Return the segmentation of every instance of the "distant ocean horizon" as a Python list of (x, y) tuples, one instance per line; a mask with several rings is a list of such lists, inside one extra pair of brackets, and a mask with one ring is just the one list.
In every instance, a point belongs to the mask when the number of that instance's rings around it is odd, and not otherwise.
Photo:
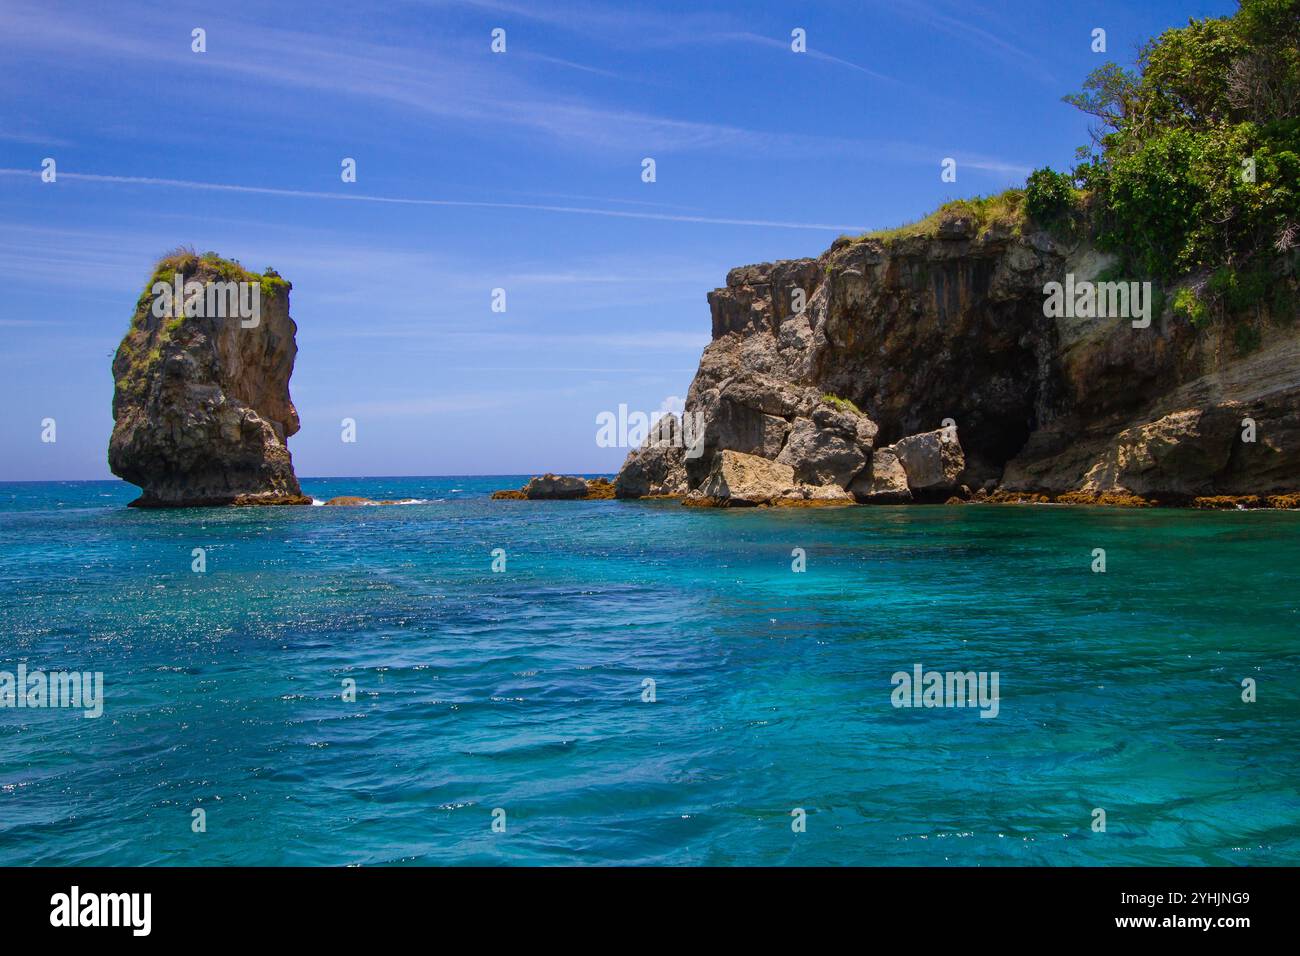
[[(1300, 751), (1292, 735), (1300, 714), (1300, 514), (1039, 506), (880, 506), (838, 509), (688, 509), (672, 501), (490, 501), (490, 491), (522, 485), (529, 475), (301, 478), (304, 492), (320, 502), (341, 494), (419, 502), (403, 506), (145, 510), (126, 508), (139, 489), (114, 480), (0, 483), (0, 671), (103, 673), (103, 716), (85, 718), (79, 709), (0, 707), (0, 865), (282, 865), (605, 864), (820, 865), (1293, 865), (1300, 862)], [(998, 675), (996, 716), (977, 706), (900, 706), (899, 673)]]
[[(409, 479), (488, 478), (523, 482), (544, 472), (489, 474), (397, 475), (319, 476), (298, 476), (300, 482), (325, 482), (362, 480)], [(111, 478), (47, 479), (22, 479), (0, 480), (0, 487), (7, 485), (42, 485), (92, 483), (120, 485), (139, 494), (140, 488), (121, 479)], [(614, 477), (617, 472), (585, 471), (551, 471), (555, 474), (574, 475), (586, 477)]]

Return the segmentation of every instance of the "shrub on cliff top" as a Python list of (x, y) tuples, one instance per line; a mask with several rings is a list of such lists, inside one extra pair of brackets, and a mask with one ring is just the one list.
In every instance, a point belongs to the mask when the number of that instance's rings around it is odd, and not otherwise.
[(1300, 0), (1243, 0), (1235, 16), (1191, 20), (1186, 27), (1168, 30), (1141, 49), (1137, 74), (1109, 63), (1090, 74), (1082, 91), (1065, 99), (1101, 121), (1074, 177), (1096, 193), (1097, 243), (1122, 255), (1137, 269), (1159, 278), (1224, 267), (1252, 272), (1263, 267), (1280, 276), (1296, 271), (1291, 259), (1300, 221)]
[(1074, 189), (1072, 177), (1068, 174), (1056, 172), (1048, 166), (1031, 173), (1027, 180), (1025, 192), (1025, 209), (1029, 216), (1039, 223), (1050, 228), (1060, 226), (1068, 221), (1078, 204), (1078, 192)]

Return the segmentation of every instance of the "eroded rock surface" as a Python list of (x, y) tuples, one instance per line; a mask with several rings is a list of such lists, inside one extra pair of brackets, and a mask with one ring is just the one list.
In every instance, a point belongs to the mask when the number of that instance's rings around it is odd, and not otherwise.
[[(142, 507), (177, 507), (240, 504), (311, 504), (298, 485), (286, 441), (299, 430), (299, 419), (288, 389), (296, 354), (296, 326), (288, 313), (290, 284), (271, 271), (259, 276), (213, 254), (201, 256), (183, 252), (161, 260), (139, 300), (130, 328), (114, 356), (113, 430), (107, 455), (112, 473), (142, 488), (142, 496), (131, 504)], [(189, 314), (182, 303), (179, 313), (154, 314), (155, 282), (173, 283), (177, 273), (206, 287), (215, 282), (251, 283), (257, 288), (258, 314), (255, 324), (237, 314)]]
[[(704, 421), (702, 455), (683, 459), (634, 451), (616, 482), (624, 498), (654, 493), (653, 488), (681, 488), (680, 466), (690, 501), (715, 500), (735, 483), (733, 452), (789, 468), (795, 486), (842, 489), (860, 502), (943, 501), (956, 497), (989, 500), (1189, 503), (1224, 495), (1282, 501), (1300, 489), (1300, 324), (1270, 303), (1296, 301), (1280, 294), (1251, 313), (1197, 328), (1171, 308), (1173, 285), (1146, 328), (1134, 327), (1130, 317), (1047, 316), (1043, 307), (1047, 282), (1092, 281), (1116, 267), (1115, 257), (1039, 230), (1031, 222), (979, 224), (969, 217), (941, 219), (930, 233), (836, 241), (822, 256), (741, 267), (728, 272), (725, 286), (708, 294), (713, 333), (686, 398), (686, 413)], [(749, 464), (744, 475), (765, 473), (764, 493), (780, 482), (774, 473)], [(1296, 276), (1278, 276), (1295, 293)]]
[(758, 456), (730, 450), (723, 450), (714, 456), (712, 469), (693, 494), (693, 500), (747, 506), (767, 504), (797, 484), (793, 467)]
[(663, 497), (680, 497), (688, 492), (685, 464), (687, 452), (687, 441), (681, 430), (681, 423), (677, 416), (668, 413), (657, 421), (642, 446), (629, 454), (614, 483), (616, 496), (620, 498)]

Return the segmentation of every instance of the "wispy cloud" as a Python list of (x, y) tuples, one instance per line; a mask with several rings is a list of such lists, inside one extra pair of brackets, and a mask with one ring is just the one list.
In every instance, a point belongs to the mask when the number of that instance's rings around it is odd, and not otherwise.
[[(802, 55), (818, 61), (849, 69), (883, 82), (895, 85), (903, 85), (898, 79), (822, 51), (810, 45)], [(787, 52), (791, 51), (790, 41), (777, 39), (748, 32), (736, 32), (719, 34), (710, 38), (717, 41), (736, 41), (778, 49)]]
[[(59, 171), (58, 182), (64, 181), (156, 187), (275, 196), (287, 198), (436, 207), (449, 207), (518, 210), (668, 222), (843, 232), (865, 230), (862, 225), (796, 222), (776, 220), (702, 216), (544, 204), (382, 196), (342, 192), (336, 193), (161, 178), (67, 172)], [(38, 179), (39, 171), (0, 167), (0, 175)]]
[[(669, 12), (640, 8), (624, 3), (612, 10), (587, 4), (549, 3), (528, 6), (495, 0), (426, 0), (432, 6), (460, 6), (491, 12), (503, 17), (543, 23), (551, 27), (621, 45), (649, 48), (703, 46), (741, 43), (791, 52), (790, 40), (766, 36), (745, 28), (747, 22), (728, 14), (702, 10)], [(845, 68), (884, 82), (902, 85), (898, 79), (820, 50), (810, 44), (804, 55), (811, 59)]]
[[(1059, 80), (1039, 57), (1008, 40), (1009, 32), (1004, 23), (997, 26), (998, 32), (983, 28), (967, 19), (960, 19), (919, 0), (902, 4), (890, 1), (887, 5), (888, 11), (906, 17), (959, 39), (999, 58), (1047, 83), (1058, 84)], [(963, 7), (963, 12), (969, 13), (971, 7)]]
[(48, 147), (64, 147), (72, 145), (69, 141), (43, 134), (9, 129), (0, 129), (0, 141), (13, 142), (28, 145), (36, 145)]
[[(480, 126), (498, 136), (503, 128), (545, 135), (556, 146), (669, 151), (705, 149), (805, 148), (817, 138), (650, 114), (643, 111), (605, 107), (584, 98), (539, 88), (511, 68), (506, 57), (466, 57), (459, 46), (411, 48), (273, 27), (226, 23), (222, 35), (237, 38), (237, 55), (210, 56), (196, 81), (209, 71), (249, 77), (259, 82), (380, 101), (417, 113)], [(193, 56), (185, 46), (151, 40), (152, 10), (122, 5), (111, 20), (89, 21), (14, 2), (0, 11), (0, 45), (11, 45), (27, 54), (38, 49), (62, 57), (74, 50), (79, 64), (95, 58), (194, 68)]]
[[(152, 12), (123, 3), (112, 19), (94, 21), (64, 16), (15, 0), (0, 10), (0, 50), (11, 46), (15, 55), (65, 58), (74, 49), (76, 66), (114, 68), (124, 60), (156, 68), (183, 67), (197, 84), (220, 77), (249, 79), (260, 89), (272, 86), (386, 105), (408, 115), (431, 117), (472, 128), (499, 141), (503, 132), (544, 139), (550, 147), (652, 155), (694, 150), (716, 154), (801, 157), (809, 154), (930, 161), (935, 151), (921, 145), (868, 142), (840, 135), (787, 128), (753, 129), (726, 123), (663, 116), (641, 110), (607, 106), (582, 97), (538, 86), (511, 66), (515, 61), (550, 60), (585, 69), (584, 65), (533, 52), (515, 58), (468, 55), (463, 44), (408, 47), (272, 27), (224, 23), (221, 36), (238, 44), (228, 55), (212, 55), (196, 73), (193, 56), (183, 44), (158, 42), (149, 30)], [(732, 19), (711, 14), (672, 14), (581, 5), (532, 9), (486, 0), (470, 5), (581, 31), (608, 31), (642, 47), (741, 43), (788, 50), (788, 42), (759, 34)], [(814, 43), (805, 56), (897, 87), (897, 79), (821, 50)], [(1026, 165), (985, 157), (958, 157), (967, 168), (1020, 173)], [(980, 39), (989, 32), (922, 7), (940, 27)], [(986, 41), (1035, 63), (1032, 57), (991, 33)], [(910, 92), (934, 100), (934, 92), (909, 86)]]

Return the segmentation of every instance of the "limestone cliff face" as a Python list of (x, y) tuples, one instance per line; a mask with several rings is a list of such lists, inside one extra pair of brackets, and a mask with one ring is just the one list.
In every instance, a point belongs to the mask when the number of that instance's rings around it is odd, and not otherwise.
[[(178, 507), (235, 504), (310, 504), (298, 485), (286, 440), (299, 430), (299, 419), (288, 390), (296, 354), (296, 326), (289, 315), (289, 283), (270, 271), (261, 277), (217, 256), (180, 253), (161, 261), (139, 301), (129, 329), (114, 358), (114, 427), (107, 454), (112, 472), (143, 489), (135, 507)], [(155, 314), (155, 282), (174, 284), (176, 273), (207, 288), (216, 283), (250, 283), (257, 288), (258, 314), (253, 320), (225, 308), (162, 309), (164, 316)]]
[[(821, 257), (734, 268), (722, 288), (709, 294), (713, 333), (687, 397), (686, 411), (704, 416), (704, 454), (684, 461), (686, 483), (697, 491), (717, 468), (719, 453), (728, 450), (790, 464), (801, 482), (847, 488), (860, 501), (936, 500), (995, 491), (1139, 495), (1179, 504), (1196, 496), (1267, 494), (1300, 491), (1300, 329), (1260, 305), (1253, 314), (1198, 330), (1166, 306), (1143, 328), (1133, 328), (1130, 318), (1051, 318), (1044, 315), (1044, 285), (1072, 274), (1076, 281), (1094, 280), (1113, 263), (1083, 242), (1067, 243), (1044, 232), (999, 222), (985, 229), (961, 216), (942, 220), (928, 235), (837, 241)], [(1255, 421), (1255, 442), (1243, 441), (1245, 418)], [(1239, 347), (1242, 327), (1250, 329), (1248, 354)]]

